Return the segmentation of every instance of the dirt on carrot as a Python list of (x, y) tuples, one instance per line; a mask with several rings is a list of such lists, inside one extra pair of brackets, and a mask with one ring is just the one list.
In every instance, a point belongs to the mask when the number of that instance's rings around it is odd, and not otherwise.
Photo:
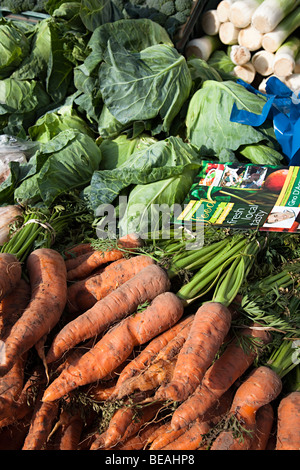
[(22, 273), (22, 266), (17, 257), (12, 254), (8, 253), (0, 253), (0, 270), (1, 274), (0, 283), (0, 301), (14, 290), (20, 281)]
[(226, 420), (231, 423), (226, 430), (220, 432), (211, 446), (211, 450), (249, 450), (255, 435), (256, 425), (256, 415), (258, 410), (263, 406), (270, 403), (278, 397), (282, 390), (282, 382), (278, 374), (268, 367), (264, 366), (260, 366), (255, 368), (238, 388), (234, 396), (230, 411)]
[(123, 384), (128, 382), (135, 377), (140, 375), (150, 366), (152, 362), (159, 353), (180, 331), (184, 327), (185, 322), (190, 320), (183, 319), (173, 326), (161, 334), (156, 337), (145, 346), (140, 353), (137, 354), (133, 359), (129, 361), (120, 374), (118, 378), (114, 393), (112, 394), (111, 399), (119, 399), (123, 394)]
[(18, 356), (29, 350), (41, 338), (52, 330), (59, 320), (65, 307), (67, 299), (67, 291), (66, 270), (63, 258), (57, 251), (51, 249), (44, 248), (33, 251), (27, 258), (27, 269), (32, 289), (30, 302), (27, 307), (11, 329), (9, 336), (0, 344), (0, 374), (3, 375), (12, 367)]
[(300, 391), (296, 391), (290, 393), (281, 399), (278, 409), (277, 437), (275, 450), (300, 450), (300, 431), (299, 427), (300, 419)]
[(100, 300), (90, 309), (80, 315), (61, 329), (54, 339), (48, 351), (46, 358), (48, 363), (56, 361), (67, 351), (81, 342), (96, 336), (106, 330), (113, 324), (135, 312), (138, 307), (146, 302), (154, 299), (157, 295), (170, 289), (170, 281), (165, 271), (157, 265), (151, 265), (144, 268), (132, 278)]
[(184, 311), (183, 305), (180, 299), (174, 294), (170, 292), (164, 292), (154, 298), (151, 304), (143, 311), (139, 312), (134, 315), (124, 319), (111, 329), (97, 342), (93, 348), (81, 357), (75, 365), (71, 365), (62, 371), (59, 377), (54, 380), (45, 391), (43, 401), (51, 401), (56, 400), (62, 397), (70, 391), (80, 386), (95, 382), (102, 379), (124, 362), (132, 352), (135, 346), (146, 343), (161, 333), (177, 323), (182, 316)]
[(211, 364), (215, 357), (231, 326), (231, 314), (227, 307), (217, 302), (206, 302), (197, 311), (188, 336), (182, 348), (179, 353), (172, 380), (167, 385), (160, 387), (156, 393), (155, 398), (159, 400), (169, 400), (183, 402), (193, 393), (202, 380), (207, 369)]
[(175, 410), (172, 419), (172, 425), (173, 429), (178, 429), (186, 426), (197, 419), (202, 419), (210, 408), (221, 399), (223, 395), (247, 370), (263, 349), (271, 340), (271, 336), (269, 332), (253, 324), (252, 328), (245, 328), (241, 330), (238, 336), (233, 338), (222, 353), (207, 370), (200, 384), (196, 389), (194, 393)]
[(109, 264), (97, 275), (76, 282), (68, 287), (68, 291), (67, 308), (70, 313), (80, 312), (84, 312), (91, 308), (95, 303), (103, 298), (130, 279), (147, 266), (154, 264), (154, 260), (150, 257), (145, 255), (141, 255), (137, 256), (133, 256), (127, 259), (121, 259)]
[(142, 246), (142, 241), (138, 235), (134, 234), (130, 234), (123, 237), (118, 240), (115, 247), (109, 247), (105, 249), (95, 249), (91, 252), (86, 253), (73, 260), (66, 260), (67, 272), (68, 281), (80, 280), (86, 277), (99, 267), (125, 257), (128, 250), (134, 251)]

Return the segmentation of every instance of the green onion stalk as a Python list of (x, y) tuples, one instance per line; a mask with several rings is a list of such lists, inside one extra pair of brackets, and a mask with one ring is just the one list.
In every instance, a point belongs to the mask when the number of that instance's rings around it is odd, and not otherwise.
[(192, 273), (196, 271), (226, 248), (231, 240), (233, 239), (233, 235), (224, 231), (212, 230), (209, 228), (205, 228), (202, 235), (198, 237), (191, 237), (190, 233), (185, 234), (175, 229), (170, 232), (168, 239), (159, 239), (151, 238), (151, 233), (145, 244), (146, 246), (145, 251), (157, 261), (161, 265), (166, 267), (170, 279), (185, 272)]
[[(274, 346), (265, 364), (267, 366), (277, 373), (278, 376), (282, 379), (288, 377), (286, 376), (292, 377), (291, 373), (295, 370), (299, 374), (300, 350), (300, 329), (298, 334), (291, 336), (287, 337), (283, 340), (279, 346)], [(299, 381), (298, 386), (299, 388)]]
[(9, 240), (0, 247), (0, 252), (14, 254), (22, 263), (24, 261), (32, 250), (36, 248), (48, 248), (52, 247), (56, 240), (57, 236), (61, 235), (67, 229), (74, 218), (82, 212), (80, 210), (79, 212), (66, 210), (61, 206), (59, 205), (50, 210), (45, 210), (32, 208), (24, 210), (22, 224), (12, 232)]
[(226, 306), (230, 305), (238, 293), (250, 270), (255, 258), (261, 246), (261, 242), (260, 238), (249, 238), (244, 235), (236, 234), (229, 239), (227, 244), (204, 265), (196, 272), (189, 282), (182, 286), (177, 295), (188, 302), (193, 301), (201, 297), (210, 291), (215, 286), (213, 297), (213, 302), (219, 302)]

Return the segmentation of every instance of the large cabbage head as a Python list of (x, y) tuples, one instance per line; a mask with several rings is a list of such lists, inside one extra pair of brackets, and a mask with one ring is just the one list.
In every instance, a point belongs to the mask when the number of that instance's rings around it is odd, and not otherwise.
[(0, 79), (8, 78), (14, 70), (18, 67), (29, 52), (30, 48), (30, 44), (28, 39), (24, 32), (15, 25), (12, 21), (8, 21), (2, 18), (0, 22)]

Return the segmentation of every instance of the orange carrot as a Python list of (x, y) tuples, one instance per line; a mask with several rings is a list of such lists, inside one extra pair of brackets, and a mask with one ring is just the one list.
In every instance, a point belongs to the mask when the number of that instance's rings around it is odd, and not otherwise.
[[(81, 416), (79, 411), (74, 414), (66, 410), (62, 410), (60, 414), (59, 419), (55, 425), (53, 429), (51, 434), (56, 432), (57, 436), (55, 447), (56, 447), (56, 450), (77, 450), (83, 428), (84, 422)], [(59, 430), (59, 432), (56, 431)]]
[(173, 430), (171, 426), (171, 422), (168, 422), (162, 427), (161, 432), (157, 433), (157, 435), (153, 438), (152, 436), (152, 442), (149, 449), (152, 450), (159, 450), (165, 447), (185, 433), (188, 428), (189, 427), (183, 427), (175, 431)]
[(271, 433), (272, 428), (274, 421), (274, 411), (272, 405), (269, 403), (258, 409), (256, 416), (256, 426), (255, 433), (252, 440), (251, 445), (249, 450), (266, 450), (269, 440)]
[(79, 256), (86, 253), (90, 253), (93, 249), (91, 243), (80, 243), (76, 245), (73, 245), (65, 249), (64, 253), (64, 257), (66, 260), (71, 259), (77, 258)]
[(11, 293), (4, 297), (1, 303), (0, 326), (0, 337), (3, 341), (8, 336), (12, 327), (22, 314), (29, 302), (31, 294), (30, 286), (24, 279), (20, 279), (19, 283)]
[(65, 260), (65, 267), (66, 265), (67, 272), (77, 269), (82, 263), (86, 262), (86, 261), (94, 251), (93, 249), (91, 252), (87, 252), (80, 255), (79, 256), (68, 259)]
[(23, 445), (22, 450), (43, 450), (47, 442), (48, 437), (50, 434), (52, 425), (54, 421), (57, 417), (59, 408), (57, 402), (44, 403), (38, 398), (36, 403), (29, 430)]
[(227, 307), (218, 302), (206, 302), (197, 311), (187, 339), (179, 354), (171, 382), (164, 386), (160, 387), (156, 393), (156, 399), (161, 400), (170, 400), (182, 402), (186, 400), (195, 390), (200, 383), (207, 369), (211, 364), (231, 326), (231, 314)]
[(84, 312), (93, 306), (98, 301), (133, 277), (140, 271), (147, 266), (154, 263), (154, 260), (148, 256), (144, 255), (134, 256), (128, 259), (123, 259), (113, 262), (105, 267), (100, 274), (76, 282), (68, 287), (68, 295), (67, 306), (70, 313), (78, 312), (79, 311)]
[(94, 347), (80, 358), (75, 366), (71, 365), (60, 374), (48, 387), (45, 391), (43, 401), (52, 401), (60, 398), (72, 390), (80, 386), (100, 380), (106, 376), (113, 370), (127, 359), (132, 352), (134, 347), (147, 342), (157, 335), (166, 330), (176, 323), (182, 317), (184, 308), (181, 300), (174, 294), (170, 292), (164, 292), (154, 298), (151, 304), (143, 311), (139, 312), (135, 315), (124, 319), (111, 329), (98, 341)]
[(21, 393), (23, 388), (24, 374), (24, 367), (26, 359), (26, 353), (24, 358), (24, 356), (18, 357), (12, 368), (8, 371), (6, 375), (0, 378), (0, 419), (6, 418), (11, 414), (15, 404), (19, 397)]
[(211, 428), (210, 423), (206, 422), (201, 422), (195, 421), (185, 432), (176, 439), (160, 449), (164, 451), (171, 450), (196, 450), (200, 447), (202, 443), (203, 437)]
[(19, 421), (29, 414), (31, 414), (32, 409), (35, 403), (37, 394), (38, 392), (44, 384), (45, 379), (40, 368), (41, 367), (37, 367), (26, 381), (21, 392), (17, 401), (13, 402), (11, 409), (10, 416), (1, 420), (0, 427), (13, 425), (17, 421)]
[(88, 397), (95, 401), (105, 401), (110, 399), (115, 390), (116, 384), (116, 379), (112, 379), (111, 381), (108, 381), (108, 383), (104, 382), (96, 383), (91, 385), (85, 392)]
[(57, 251), (51, 249), (44, 248), (33, 251), (27, 258), (27, 267), (32, 291), (30, 303), (21, 316), (13, 326), (9, 335), (6, 340), (0, 344), (0, 372), (3, 375), (12, 367), (17, 357), (27, 351), (57, 324), (65, 307), (67, 298), (66, 271), (63, 258)]
[(137, 450), (143, 450), (146, 445), (147, 445), (149, 437), (159, 428), (160, 428), (160, 424), (155, 422), (150, 423), (145, 425), (145, 427), (140, 430), (135, 434), (122, 442), (118, 445), (114, 447), (114, 450), (122, 451)]
[(124, 383), (128, 381), (134, 377), (139, 375), (150, 365), (152, 361), (158, 354), (178, 333), (184, 325), (187, 319), (183, 319), (173, 326), (155, 338), (147, 344), (143, 350), (126, 365), (120, 374), (118, 378), (115, 390), (111, 398), (114, 399), (118, 399), (118, 394)]
[(276, 446), (275, 450), (300, 450), (300, 429), (299, 425), (300, 421), (300, 391), (296, 391), (290, 393), (283, 398), (281, 400), (278, 407), (278, 412), (277, 435)]
[(62, 355), (66, 351), (83, 341), (89, 339), (98, 335), (108, 328), (109, 326), (136, 311), (139, 305), (152, 300), (159, 294), (169, 290), (170, 286), (170, 281), (165, 271), (157, 265), (150, 265), (142, 270), (132, 278), (99, 301), (90, 309), (73, 320), (63, 327), (53, 340), (46, 357), (48, 363), (58, 360)]
[[(142, 242), (140, 238), (135, 234), (130, 234), (126, 236), (121, 238), (117, 242), (117, 248), (109, 248), (106, 250), (94, 250), (90, 253), (82, 255), (82, 262), (78, 264), (74, 268), (69, 269), (69, 264), (66, 260), (67, 270), (68, 272), (67, 277), (69, 281), (81, 279), (85, 278), (97, 268), (106, 264), (124, 257), (126, 253), (124, 249), (131, 250), (135, 250), (142, 246)], [(80, 262), (80, 257), (76, 259)]]
[[(256, 329), (254, 324), (254, 327), (241, 330), (239, 339), (234, 339), (229, 343), (220, 357), (209, 367), (204, 376), (201, 383), (192, 395), (175, 410), (172, 419), (172, 428), (175, 430), (188, 425), (197, 419), (202, 419), (208, 409), (214, 405), (222, 396), (250, 366), (259, 353), (261, 348), (270, 342), (271, 338), (270, 334), (266, 331), (262, 329)], [(257, 344), (251, 347), (247, 346), (245, 341), (248, 336), (251, 340), (256, 340)]]
[(127, 380), (118, 388), (117, 399), (120, 399), (130, 395), (137, 391), (142, 392), (153, 390), (162, 385), (169, 382), (171, 380), (178, 354), (184, 343), (189, 333), (194, 317), (195, 316), (189, 316), (175, 326), (182, 325), (176, 336), (167, 343), (152, 361), (150, 365), (140, 374), (133, 377)]
[(148, 436), (147, 442), (145, 445), (147, 448), (160, 436), (164, 434), (170, 427), (170, 420), (166, 420), (168, 421), (162, 421), (159, 425), (157, 429), (153, 431), (149, 437)]
[(1, 274), (0, 283), (0, 301), (7, 295), (11, 293), (16, 287), (21, 279), (22, 269), (20, 261), (12, 254), (8, 253), (0, 253), (0, 270)]
[(174, 430), (171, 425), (171, 421), (156, 435), (152, 442), (150, 449), (153, 450), (161, 450), (172, 449), (174, 443), (175, 448), (185, 450), (184, 446), (188, 445), (187, 442), (191, 437), (194, 443), (189, 444), (195, 447), (188, 447), (188, 449), (193, 450), (198, 448), (202, 442), (202, 437), (200, 432), (198, 431), (202, 429), (200, 425), (202, 422), (205, 423), (203, 429), (206, 433), (208, 429), (207, 428), (209, 422), (211, 426), (218, 422), (222, 416), (226, 414), (230, 407), (232, 402), (233, 392), (232, 390), (228, 390), (220, 399), (220, 400), (209, 409), (207, 411), (201, 421), (196, 420), (188, 424), (187, 426)]
[(116, 446), (120, 442), (125, 440), (134, 435), (147, 424), (154, 419), (160, 407), (158, 403), (145, 406), (139, 410), (133, 407), (125, 407), (117, 410), (111, 419), (107, 430), (94, 441), (90, 449), (91, 450), (97, 450), (99, 447), (99, 442), (103, 449), (109, 449)]
[(3, 427), (1, 427), (0, 432), (0, 451), (10, 451), (21, 450), (26, 436), (28, 432), (30, 426), (31, 418), (31, 412), (21, 419), (13, 423)]
[(281, 392), (282, 388), (282, 382), (278, 374), (268, 367), (261, 366), (254, 369), (241, 385), (238, 388), (234, 396), (231, 408), (229, 413), (229, 417), (237, 420), (242, 426), (240, 432), (234, 432), (230, 429), (221, 432), (217, 437), (211, 446), (211, 450), (249, 450), (255, 434), (256, 424), (256, 416), (258, 409), (276, 399)]

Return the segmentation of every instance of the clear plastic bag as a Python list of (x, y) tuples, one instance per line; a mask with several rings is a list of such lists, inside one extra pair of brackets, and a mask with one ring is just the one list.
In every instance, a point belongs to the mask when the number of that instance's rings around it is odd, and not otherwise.
[(9, 135), (4, 134), (0, 136), (0, 184), (7, 179), (10, 173), (10, 169), (9, 165), (11, 161), (15, 161), (21, 163), (26, 163), (30, 157), (34, 154), (37, 149), (39, 144), (37, 142), (29, 141), (22, 140)]

